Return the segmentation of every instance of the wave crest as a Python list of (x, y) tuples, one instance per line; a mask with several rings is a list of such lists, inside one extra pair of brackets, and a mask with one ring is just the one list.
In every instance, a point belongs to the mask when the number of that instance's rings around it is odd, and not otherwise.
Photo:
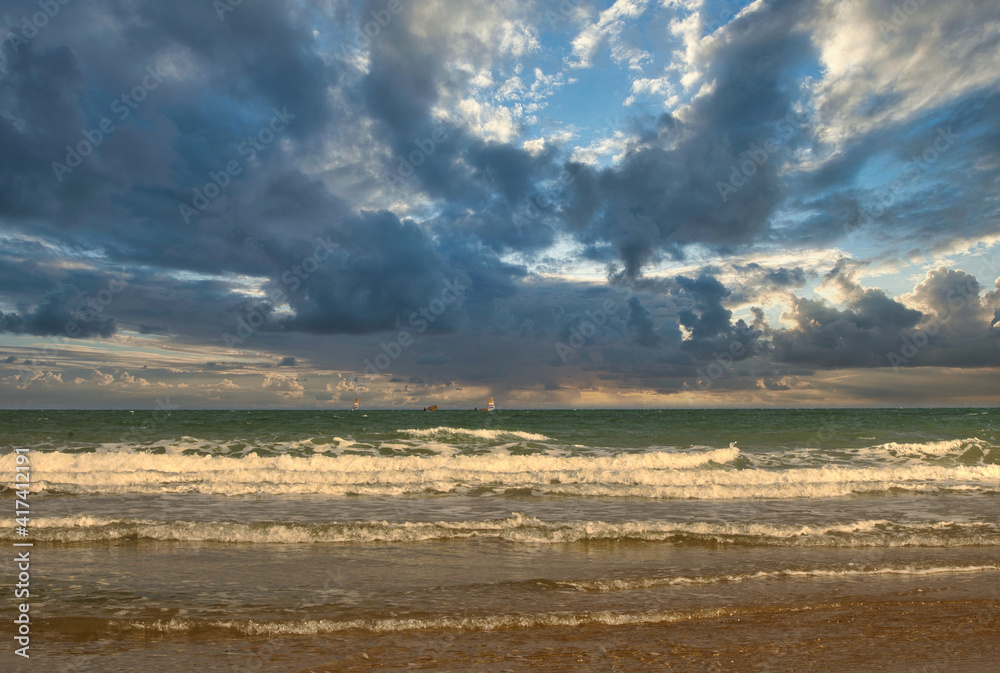
[[(548, 522), (516, 513), (505, 519), (425, 522), (390, 522), (386, 521), (317, 523), (156, 521), (85, 516), (32, 519), (35, 541), (67, 543), (136, 539), (167, 541), (284, 544), (324, 543), (389, 543), (478, 539), (491, 539), (510, 543), (543, 544), (606, 541), (662, 542), (680, 544), (811, 547), (898, 547), (905, 546), (950, 547), (977, 545), (1000, 546), (1000, 524), (945, 521), (899, 524), (884, 520), (868, 520), (815, 526), (702, 522), (646, 521), (617, 522), (589, 521)], [(6, 520), (0, 531), (0, 539), (14, 539), (14, 522)]]
[(506, 438), (514, 438), (529, 441), (554, 441), (553, 439), (545, 435), (514, 430), (494, 429), (474, 429), (458, 428), (447, 426), (440, 426), (435, 428), (423, 429), (400, 429), (396, 432), (414, 437), (423, 437), (443, 435), (455, 435), (475, 437), (480, 439), (494, 441)]

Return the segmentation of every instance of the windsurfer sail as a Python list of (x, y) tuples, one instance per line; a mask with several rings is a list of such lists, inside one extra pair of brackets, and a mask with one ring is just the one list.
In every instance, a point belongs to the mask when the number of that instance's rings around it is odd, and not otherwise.
[(352, 406), (351, 411), (358, 411), (359, 409), (359, 398), (356, 398)]
[(496, 407), (495, 406), (493, 398), (490, 395), (487, 406), (486, 411), (494, 411)]

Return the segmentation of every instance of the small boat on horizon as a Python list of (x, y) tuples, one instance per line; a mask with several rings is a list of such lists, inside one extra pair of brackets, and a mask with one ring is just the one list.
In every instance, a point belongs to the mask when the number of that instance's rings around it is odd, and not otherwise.
[(480, 411), (485, 411), (490, 412), (495, 411), (496, 407), (494, 403), (494, 400), (492, 396), (489, 396), (487, 407), (482, 409), (477, 409)]

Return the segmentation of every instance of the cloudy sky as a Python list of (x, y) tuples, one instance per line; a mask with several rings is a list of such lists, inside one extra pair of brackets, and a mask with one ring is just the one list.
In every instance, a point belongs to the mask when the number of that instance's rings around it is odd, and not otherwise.
[(345, 407), (358, 395), (365, 407), (482, 406), (491, 394), (501, 407), (996, 405), (1000, 391), (1000, 5), (994, 0), (946, 2), (739, 0), (342, 0), (300, 1), (2, 0), (0, 70), (0, 399), (5, 407)]

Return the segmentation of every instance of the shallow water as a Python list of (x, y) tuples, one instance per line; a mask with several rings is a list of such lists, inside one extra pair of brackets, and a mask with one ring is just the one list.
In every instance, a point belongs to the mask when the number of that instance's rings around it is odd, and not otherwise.
[(0, 532), (7, 541), (32, 540), (32, 659), (46, 670), (403, 670), (688, 671), (995, 670), (1000, 598), (1000, 473), (996, 410), (713, 411), (379, 412), (4, 412), (0, 468), (13, 475), (15, 447), (28, 448), (32, 469), (30, 538), (17, 537), (12, 516)]

